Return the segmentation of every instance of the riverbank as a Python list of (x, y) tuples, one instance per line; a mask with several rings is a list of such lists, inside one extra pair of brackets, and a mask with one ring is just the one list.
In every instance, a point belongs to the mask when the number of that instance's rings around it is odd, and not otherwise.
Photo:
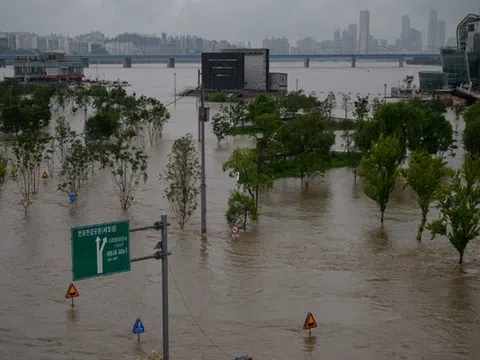
[[(355, 130), (356, 126), (356, 122), (352, 119), (333, 118), (330, 120), (326, 120), (328, 128), (334, 131), (342, 131), (347, 130), (351, 131)], [(244, 126), (239, 126), (230, 128), (230, 129), (227, 133), (228, 136), (237, 136), (244, 135), (253, 136), (262, 132), (260, 129), (254, 126), (250, 125), (246, 125)]]

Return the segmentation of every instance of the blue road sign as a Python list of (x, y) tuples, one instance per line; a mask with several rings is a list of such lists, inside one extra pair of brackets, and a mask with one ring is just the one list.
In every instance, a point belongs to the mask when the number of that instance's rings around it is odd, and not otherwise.
[(135, 323), (133, 327), (133, 333), (136, 334), (140, 334), (145, 332), (144, 326), (140, 318), (137, 318)]
[(92, 135), (87, 135), (86, 140), (87, 145), (93, 145), (93, 140), (91, 136)]
[(75, 194), (73, 193), (72, 192), (69, 196), (69, 199), (71, 203), (74, 203), (76, 200), (77, 199)]

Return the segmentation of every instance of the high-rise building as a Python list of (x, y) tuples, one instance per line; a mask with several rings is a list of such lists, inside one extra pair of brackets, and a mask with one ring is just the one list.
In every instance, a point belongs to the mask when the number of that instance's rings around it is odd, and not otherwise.
[(410, 50), (411, 47), (410, 30), (411, 27), (410, 18), (408, 15), (404, 15), (402, 18), (401, 43), (402, 48), (406, 50)]
[(270, 49), (270, 54), (277, 54), (282, 55), (291, 53), (290, 52), (290, 45), (288, 40), (285, 36), (281, 38), (277, 38), (265, 39), (262, 42), (262, 47)]
[(445, 21), (441, 20), (437, 22), (437, 47), (439, 47), (440, 48), (445, 46), (446, 38), (446, 25)]
[(430, 10), (428, 25), (428, 51), (433, 53), (437, 52), (438, 48), (437, 43), (437, 31), (438, 17), (437, 10), (433, 9)]
[(422, 52), (423, 50), (423, 40), (422, 33), (414, 28), (410, 28), (410, 36), (409, 34), (410, 42), (410, 50), (413, 51), (418, 52)]
[(353, 38), (353, 43), (352, 52), (355, 53), (358, 51), (358, 25), (356, 24), (349, 24), (348, 27), (348, 32), (349, 36)]
[(315, 40), (310, 37), (309, 37), (302, 39), (298, 40), (296, 44), (297, 48), (297, 53), (300, 54), (314, 54), (315, 46)]
[(370, 33), (370, 26), (369, 11), (367, 10), (363, 10), (361, 11), (360, 11), (359, 34), (359, 50), (361, 54), (365, 54), (368, 53)]
[(341, 38), (341, 34), (339, 29), (337, 29), (334, 31), (333, 42), (333, 47), (332, 49), (333, 53), (341, 53), (342, 49)]

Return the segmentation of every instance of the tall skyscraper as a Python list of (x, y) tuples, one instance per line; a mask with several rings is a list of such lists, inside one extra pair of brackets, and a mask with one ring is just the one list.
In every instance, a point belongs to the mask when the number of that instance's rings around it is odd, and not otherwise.
[(361, 54), (365, 54), (368, 53), (369, 44), (370, 30), (369, 11), (367, 10), (363, 10), (361, 11), (360, 11), (359, 34), (359, 49)]
[(437, 40), (437, 29), (438, 17), (437, 10), (434, 9), (430, 10), (428, 25), (428, 51), (434, 53), (438, 51)]
[(402, 17), (402, 22), (401, 41), (403, 49), (410, 50), (411, 46), (410, 31), (411, 26), (410, 22), (410, 18), (407, 14)]
[(445, 46), (446, 38), (446, 25), (445, 21), (441, 20), (437, 22), (437, 47), (443, 47)]

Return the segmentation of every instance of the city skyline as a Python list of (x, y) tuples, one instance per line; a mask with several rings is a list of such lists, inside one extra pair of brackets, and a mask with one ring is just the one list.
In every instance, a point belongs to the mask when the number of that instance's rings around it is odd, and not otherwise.
[(391, 0), (378, 5), (372, 0), (326, 0), (319, 4), (313, 1), (265, 0), (249, 7), (248, 0), (241, 3), (228, 0), (141, 0), (133, 3), (122, 0), (90, 0), (79, 3), (67, 3), (56, 0), (17, 0), (3, 5), (0, 15), (1, 31), (21, 31), (34, 32), (44, 35), (56, 33), (72, 36), (96, 29), (111, 37), (123, 32), (134, 32), (159, 35), (163, 31), (174, 35), (187, 34), (196, 34), (201, 37), (218, 40), (227, 39), (234, 42), (251, 40), (253, 46), (259, 46), (264, 38), (284, 36), (293, 42), (308, 37), (319, 39), (330, 39), (334, 29), (347, 27), (349, 23), (359, 25), (359, 10), (370, 10), (370, 35), (393, 42), (397, 39), (401, 30), (399, 19), (402, 15), (408, 15), (417, 30), (424, 34), (424, 41), (428, 43), (427, 39), (429, 11), (432, 7), (438, 10), (438, 17), (445, 21), (447, 37), (453, 36), (454, 28), (466, 13), (478, 13), (478, 2), (473, 0), (465, 0), (458, 4), (445, 1), (424, 0), (419, 4), (411, 0), (400, 3)]

